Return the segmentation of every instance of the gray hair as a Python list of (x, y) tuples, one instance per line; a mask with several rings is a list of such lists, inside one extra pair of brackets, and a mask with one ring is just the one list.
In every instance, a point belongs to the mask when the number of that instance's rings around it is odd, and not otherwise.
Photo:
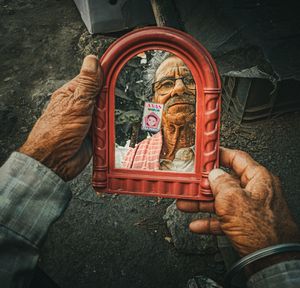
[(152, 85), (155, 81), (155, 75), (158, 68), (161, 64), (163, 62), (168, 58), (174, 56), (172, 53), (166, 51), (158, 50), (154, 50), (151, 54), (152, 58), (149, 60), (148, 65), (143, 74), (143, 78), (145, 85), (145, 97), (149, 102), (153, 96)]

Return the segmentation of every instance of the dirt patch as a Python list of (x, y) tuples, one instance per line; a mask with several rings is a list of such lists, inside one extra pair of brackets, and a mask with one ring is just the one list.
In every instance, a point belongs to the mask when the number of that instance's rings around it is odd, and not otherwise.
[[(163, 199), (108, 195), (96, 197), (90, 185), (91, 165), (71, 183), (74, 196), (69, 207), (61, 219), (53, 225), (43, 249), (39, 265), (62, 287), (173, 287), (184, 287), (188, 279), (195, 275), (203, 274), (221, 282), (224, 272), (219, 261), (215, 261), (215, 255), (192, 255), (180, 253), (175, 249), (163, 218), (167, 207), (171, 204), (173, 200)], [(83, 56), (92, 52), (100, 55), (111, 41), (112, 37), (91, 36), (87, 33), (74, 4), (71, 0), (57, 1), (38, 0), (16, 1), (0, 0), (0, 64), (0, 117), (1, 121), (0, 140), (0, 162), (3, 163), (8, 156), (24, 142), (31, 128), (49, 99), (51, 92), (78, 73)], [(250, 125), (248, 128), (240, 128), (223, 110), (221, 140), (222, 145), (250, 152), (256, 159), (281, 177), (286, 197), (296, 219), (300, 224), (300, 212), (297, 206), (300, 200), (299, 188), (300, 184), (300, 153), (299, 149), (300, 133), (299, 128), (300, 114), (296, 113)]]
[(79, 17), (77, 10), (72, 1), (12, 1), (2, 1), (0, 3), (1, 7), (0, 11), (1, 19), (0, 31), (1, 35), (0, 56), (0, 61), (1, 65), (0, 76), (1, 81), (0, 88), (0, 100), (2, 104), (8, 107), (13, 106), (16, 118), (14, 126), (9, 129), (8, 133), (2, 134), (1, 139), (0, 161), (3, 162), (8, 154), (20, 146), (24, 141), (33, 124), (40, 114), (40, 106), (35, 103), (32, 98), (32, 94), (36, 93), (38, 89), (45, 91), (43, 87), (47, 81), (57, 81), (61, 80), (65, 81), (71, 78), (78, 73), (79, 65), (78, 40), (84, 29)]

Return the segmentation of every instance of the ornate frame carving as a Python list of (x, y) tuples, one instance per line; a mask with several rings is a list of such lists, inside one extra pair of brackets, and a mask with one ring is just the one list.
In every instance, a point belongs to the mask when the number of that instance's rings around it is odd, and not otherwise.
[[(97, 101), (93, 122), (93, 151), (94, 155), (92, 184), (97, 193), (104, 192), (148, 196), (154, 196), (208, 201), (213, 200), (208, 181), (208, 173), (214, 168), (218, 167), (219, 157), (220, 104), (221, 84), (216, 66), (212, 58), (205, 48), (191, 36), (183, 32), (171, 28), (153, 27), (147, 27), (130, 32), (113, 43), (101, 58), (100, 63), (103, 71), (104, 81), (103, 87)], [(166, 50), (180, 57), (190, 69), (196, 82), (197, 92), (196, 111), (197, 115), (196, 134), (196, 163), (194, 173), (184, 173), (127, 169), (114, 168), (114, 95), (115, 84), (119, 73), (127, 61), (142, 51), (155, 49)]]

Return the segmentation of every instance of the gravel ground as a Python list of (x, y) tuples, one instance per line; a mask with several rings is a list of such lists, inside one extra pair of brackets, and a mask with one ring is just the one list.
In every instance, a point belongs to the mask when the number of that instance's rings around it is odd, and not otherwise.
[[(172, 242), (163, 217), (167, 208), (173, 201), (163, 199), (108, 195), (96, 197), (90, 185), (90, 165), (71, 185), (74, 197), (62, 218), (52, 226), (42, 251), (39, 265), (62, 287), (137, 287), (184, 287), (188, 279), (195, 275), (203, 274), (222, 282), (224, 267), (217, 254), (205, 255), (188, 254), (177, 251)], [(0, 61), (1, 65), (0, 76), (0, 158), (1, 163), (24, 142), (33, 124), (39, 116), (52, 91), (73, 77), (78, 72), (83, 55), (96, 50), (99, 54), (107, 44), (111, 42), (111, 38), (92, 37), (88, 35), (72, 0), (58, 1), (41, 0), (13, 1), (0, 0)], [(296, 220), (300, 224), (300, 211), (297, 205), (300, 201), (299, 187), (300, 183), (300, 153), (299, 149), (300, 133), (300, 113), (293, 113), (255, 123), (243, 128), (234, 123), (229, 115), (223, 110), (221, 137), (221, 144), (226, 147), (242, 149), (252, 154), (255, 159), (263, 164), (281, 178), (285, 196)]]

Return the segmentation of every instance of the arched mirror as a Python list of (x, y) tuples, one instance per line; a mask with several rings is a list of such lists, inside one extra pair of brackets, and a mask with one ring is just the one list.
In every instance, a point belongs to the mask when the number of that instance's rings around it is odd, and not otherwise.
[(96, 191), (104, 192), (201, 200), (211, 200), (212, 196), (209, 187), (207, 177), (210, 170), (218, 166), (220, 98), (221, 89), (219, 77), (214, 63), (207, 51), (192, 37), (180, 31), (168, 28), (143, 28), (130, 33), (113, 43), (99, 61), (103, 70), (105, 82), (98, 100), (94, 117), (93, 134), (94, 154), (93, 185)]

